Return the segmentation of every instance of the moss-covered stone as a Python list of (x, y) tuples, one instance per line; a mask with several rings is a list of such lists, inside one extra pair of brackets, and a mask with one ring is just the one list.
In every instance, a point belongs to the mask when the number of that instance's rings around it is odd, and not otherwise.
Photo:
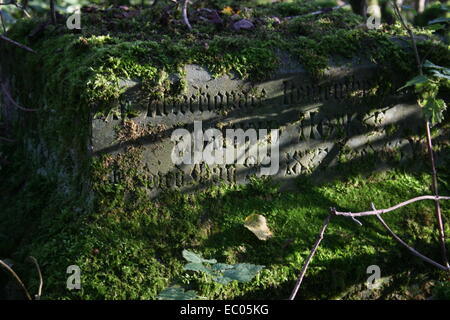
[[(249, 285), (222, 287), (194, 276), (202, 294), (212, 298), (230, 298), (249, 295), (254, 291), (276, 287), (278, 294), (284, 294), (283, 282), (295, 280), (295, 274), (304, 255), (304, 246), (288, 249), (288, 254), (279, 253), (288, 237), (305, 228), (299, 224), (285, 232), (280, 226), (279, 231), (282, 236), (258, 254), (259, 243), (250, 242), (247, 256), (236, 248), (244, 236), (236, 227), (237, 220), (225, 217), (237, 206), (235, 192), (243, 192), (247, 200), (239, 215), (262, 209), (263, 197), (275, 199), (271, 214), (280, 224), (288, 224), (290, 211), (282, 209), (286, 203), (293, 208), (299, 200), (309, 202), (314, 199), (315, 213), (320, 203), (338, 201), (345, 206), (352, 206), (330, 187), (309, 190), (305, 195), (284, 195), (280, 201), (273, 187), (259, 181), (247, 187), (217, 187), (192, 197), (171, 191), (158, 201), (150, 202), (144, 190), (145, 183), (136, 171), (141, 149), (133, 144), (126, 153), (115, 157), (105, 156), (92, 159), (89, 147), (91, 115), (106, 116), (117, 111), (124, 94), (123, 80), (138, 81), (141, 85), (140, 94), (146, 98), (183, 92), (186, 86), (183, 65), (200, 64), (217, 76), (232, 72), (252, 82), (264, 81), (279, 66), (278, 51), (283, 50), (295, 57), (315, 79), (320, 80), (329, 65), (344, 58), (368, 59), (379, 66), (379, 76), (388, 89), (393, 78), (409, 79), (414, 73), (415, 64), (404, 33), (397, 27), (368, 31), (361, 27), (362, 19), (344, 9), (315, 16), (307, 15), (283, 20), (282, 18), (305, 14), (322, 7), (324, 3), (307, 2), (260, 7), (241, 11), (240, 16), (255, 21), (255, 30), (238, 32), (197, 21), (191, 33), (179, 20), (179, 14), (175, 12), (163, 21), (164, 9), (143, 10), (135, 15), (126, 15), (122, 8), (83, 13), (81, 33), (70, 32), (64, 25), (50, 26), (33, 38), (27, 35), (43, 21), (25, 20), (17, 24), (9, 31), (8, 36), (33, 48), (37, 54), (25, 53), (5, 43), (0, 46), (2, 70), (13, 84), (13, 95), (21, 105), (38, 109), (36, 113), (25, 114), (20, 120), (27, 128), (16, 127), (17, 138), (23, 142), (12, 158), (23, 166), (23, 171), (11, 173), (5, 188), (10, 195), (19, 190), (17, 210), (30, 214), (22, 217), (35, 224), (29, 236), (23, 227), (13, 241), (3, 242), (0, 253), (15, 253), (19, 259), (30, 253), (37, 257), (46, 271), (46, 296), (52, 298), (155, 298), (157, 293), (172, 281), (187, 282), (191, 277), (183, 274), (180, 259), (181, 248), (204, 246), (209, 253), (224, 255), (223, 259), (236, 260), (242, 256), (256, 263), (267, 264), (264, 259), (276, 259), (254, 286)], [(436, 64), (450, 66), (449, 47), (431, 38), (418, 42), (420, 53)], [(65, 268), (73, 263), (82, 266), (85, 288), (79, 292), (66, 292), (65, 287)], [(355, 248), (354, 256), (364, 256), (367, 263), (373, 263), (372, 248), (366, 243)], [(402, 194), (409, 194), (411, 189), (422, 191), (425, 178), (410, 178)], [(109, 176), (114, 166), (120, 167), (126, 178), (119, 183), (110, 183)], [(118, 137), (139, 134), (132, 126), (119, 128)], [(31, 174), (29, 183), (13, 180), (24, 173)], [(380, 189), (401, 188), (385, 181), (380, 183)], [(387, 205), (388, 191), (379, 194), (379, 201)], [(344, 266), (347, 255), (342, 249), (337, 255)], [(348, 236), (341, 226), (337, 226), (334, 234)], [(13, 210), (7, 210), (7, 221), (13, 221)], [(207, 202), (224, 203), (223, 208), (217, 208)], [(276, 217), (276, 212), (282, 210), (286, 220)], [(279, 17), (282, 21), (264, 19), (269, 15)], [(349, 187), (351, 182), (338, 184), (339, 188)], [(322, 257), (323, 266), (334, 263)], [(357, 268), (358, 262), (352, 258), (351, 268)], [(314, 270), (313, 274), (323, 277), (320, 270)], [(231, 17), (224, 15), (223, 19), (229, 24)], [(366, 186), (367, 195), (373, 192), (370, 186)], [(416, 30), (429, 37), (429, 31)], [(213, 226), (205, 226), (212, 218)], [(329, 249), (323, 255), (333, 255)], [(35, 241), (33, 234), (41, 237)], [(305, 221), (316, 221), (316, 217)]]

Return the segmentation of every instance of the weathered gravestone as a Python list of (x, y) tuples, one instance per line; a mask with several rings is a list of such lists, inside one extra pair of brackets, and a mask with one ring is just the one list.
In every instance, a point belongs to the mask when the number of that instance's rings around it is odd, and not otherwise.
[[(140, 150), (139, 174), (150, 195), (157, 195), (161, 190), (172, 189), (188, 191), (219, 183), (247, 183), (252, 176), (270, 175), (274, 180), (288, 187), (298, 176), (314, 174), (318, 177), (330, 175), (344, 162), (351, 166), (352, 161), (370, 154), (380, 159), (389, 154), (396, 154), (398, 161), (413, 156), (413, 148), (408, 139), (409, 135), (416, 133), (421, 124), (421, 111), (405, 92), (388, 96), (384, 95), (375, 65), (361, 61), (332, 66), (321, 81), (314, 81), (302, 67), (287, 56), (282, 54), (280, 69), (263, 82), (251, 83), (232, 75), (215, 78), (203, 67), (196, 65), (185, 65), (187, 91), (178, 96), (165, 96), (160, 99), (150, 99), (145, 103), (137, 102), (138, 83), (130, 81), (122, 82), (127, 92), (121, 102), (120, 112), (105, 118), (92, 118), (92, 156), (109, 155), (114, 157), (129, 152), (130, 146)], [(119, 183), (125, 173), (117, 165), (111, 172), (110, 182)], [(126, 117), (130, 109), (137, 110), (134, 117)]]

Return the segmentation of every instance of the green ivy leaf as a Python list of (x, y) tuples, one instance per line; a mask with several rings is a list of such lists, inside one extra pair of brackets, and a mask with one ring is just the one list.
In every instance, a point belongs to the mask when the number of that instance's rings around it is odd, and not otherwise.
[(428, 77), (427, 77), (423, 75), (419, 75), (410, 80), (403, 86), (396, 91), (399, 91), (407, 87), (419, 84), (423, 84), (428, 82), (429, 81)]
[(215, 264), (217, 261), (214, 259), (209, 259), (211, 260), (205, 259), (193, 252), (188, 250), (183, 250), (182, 254), (185, 259), (190, 262), (195, 263), (206, 263)]
[(216, 271), (221, 272), (225, 270), (233, 268), (235, 266), (231, 265), (222, 263), (219, 263), (212, 265), (212, 269)]
[(221, 277), (217, 277), (213, 279), (216, 282), (221, 284), (226, 285), (232, 281), (232, 279), (224, 277), (225, 276), (219, 276)]
[(184, 266), (184, 270), (189, 270), (199, 272), (203, 272), (210, 273), (210, 270), (201, 263), (191, 263), (193, 262), (189, 263)]
[[(213, 277), (213, 280), (222, 284), (227, 284), (232, 281), (249, 282), (258, 272), (264, 268), (264, 266), (244, 263), (232, 265), (223, 263), (216, 263), (216, 259), (207, 260), (196, 254), (188, 250), (183, 250), (183, 257), (189, 262), (184, 266), (184, 270), (188, 270), (198, 272), (203, 272)], [(202, 264), (208, 262), (211, 266)]]
[(157, 297), (157, 299), (162, 300), (193, 300), (201, 298), (197, 296), (197, 292), (192, 290), (186, 291), (183, 288), (179, 287), (169, 287), (160, 292), (160, 293)]
[(433, 70), (431, 71), (433, 75), (434, 76), (436, 76), (434, 77), (445, 79), (450, 80), (450, 74), (441, 73), (441, 72), (437, 70)]
[(445, 25), (441, 24), (436, 24), (438, 23), (430, 25), (424, 27), (425, 29), (437, 31), (438, 30), (444, 29), (445, 27)]
[(450, 80), (450, 69), (448, 68), (437, 65), (427, 60), (426, 60), (423, 65), (423, 67), (429, 70), (433, 76), (438, 78)]
[(260, 270), (261, 271), (265, 266), (243, 263), (241, 264), (237, 264), (233, 266), (233, 268), (224, 271), (223, 276), (215, 279), (217, 282), (225, 284), (235, 280), (241, 282), (248, 282), (252, 280)]
[(450, 18), (444, 17), (439, 17), (441, 18), (437, 18), (432, 20), (428, 22), (428, 26), (429, 25), (437, 23), (450, 22)]
[(446, 67), (440, 66), (433, 63), (426, 59), (423, 65), (424, 68), (431, 69), (441, 70), (444, 73), (448, 75), (450, 75), (450, 69)]
[(443, 121), (444, 119), (444, 111), (445, 111), (447, 107), (443, 99), (437, 99), (433, 98), (425, 99), (420, 103), (424, 106), (423, 107), (424, 114), (427, 120), (433, 125), (437, 124)]

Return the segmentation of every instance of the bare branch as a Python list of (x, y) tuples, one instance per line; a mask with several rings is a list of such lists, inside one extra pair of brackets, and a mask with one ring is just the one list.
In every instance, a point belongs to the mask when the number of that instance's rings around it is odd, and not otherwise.
[[(445, 242), (445, 238), (444, 225), (443, 223), (441, 209), (439, 201), (436, 198), (435, 205), (435, 214), (437, 221), (437, 226), (439, 234), (439, 240), (441, 248), (441, 253), (443, 262), (447, 267), (450, 272), (450, 267), (447, 256), (447, 252)], [(430, 124), (427, 120), (425, 124), (426, 129), (427, 141), (427, 145), (432, 171), (432, 190), (435, 195), (438, 195), (438, 191), (437, 172), (436, 168), (431, 135)]]
[(379, 220), (388, 231), (396, 240), (407, 248), (411, 253), (429, 263), (445, 271), (450, 271), (450, 267), (442, 265), (423, 255), (408, 245), (392, 231), (381, 217), (381, 214), (389, 212), (418, 201), (427, 200), (450, 200), (450, 197), (442, 196), (434, 196), (427, 195), (414, 198), (398, 204), (392, 207), (385, 209), (377, 210), (372, 202), (371, 204), (372, 210), (369, 211), (353, 213), (349, 212), (339, 212), (334, 208), (330, 208), (330, 213), (324, 221), (316, 241), (301, 270), (300, 275), (292, 292), (288, 300), (293, 300), (296, 296), (305, 275), (308, 267), (318, 248), (323, 238), (324, 234), (332, 216), (337, 215), (346, 216), (350, 218), (360, 225), (363, 224), (354, 217), (362, 216), (376, 215)]
[(358, 220), (354, 217), (352, 215), (351, 219), (360, 226), (364, 225)]
[(34, 297), (39, 300), (42, 294), (43, 283), (43, 279), (42, 275), (41, 270), (37, 261), (33, 256), (29, 256), (28, 258), (35, 266), (38, 272), (39, 280), (40, 282), (37, 295)]
[(14, 278), (19, 284), (23, 290), (28, 300), (32, 300), (32, 299), (28, 291), (23, 283), (17, 274), (4, 262), (0, 258), (0, 266), (3, 266)]
[(190, 23), (188, 18), (187, 9), (189, 1), (190, 0), (184, 0), (182, 11), (183, 20), (186, 25), (189, 29), (191, 31), (192, 31), (192, 27)]
[(406, 243), (398, 236), (391, 229), (382, 218), (380, 214), (378, 214), (376, 215), (378, 219), (389, 233), (390, 233), (395, 240), (404, 246), (414, 255), (431, 264), (442, 270), (447, 271), (450, 269), (446, 267), (423, 255), (410, 246)]
[(13, 40), (5, 36), (0, 34), (0, 40), (3, 40), (15, 45), (27, 51), (33, 53), (37, 53), (34, 50), (28, 47)]
[(425, 200), (450, 200), (450, 197), (446, 196), (436, 196), (426, 195), (424, 196), (420, 196), (406, 201), (398, 204), (389, 208), (384, 209), (367, 211), (354, 213), (348, 212), (344, 212), (334, 211), (334, 214), (343, 216), (352, 217), (365, 216), (376, 215), (385, 213), (396, 210), (397, 209), (415, 202)]
[[(332, 216), (331, 212), (325, 219), (316, 241), (308, 257), (307, 258), (305, 263), (302, 268), (300, 275), (292, 292), (289, 298), (289, 300), (294, 300), (301, 285), (303, 279), (308, 267), (318, 248), (322, 240), (329, 223)], [(332, 209), (332, 213), (333, 211), (335, 209)]]
[[(445, 232), (439, 200), (437, 198), (435, 201), (435, 214), (437, 221), (437, 226), (439, 234), (439, 243), (440, 241), (442, 259), (444, 263), (450, 272), (450, 265), (448, 261), (445, 240)], [(430, 129), (430, 125), (429, 121), (425, 121), (426, 132), (428, 153), (430, 158), (430, 162), (432, 169), (432, 190), (435, 196), (438, 196), (439, 192), (438, 191), (437, 172), (435, 164), (435, 157), (433, 152), (432, 139)], [(413, 32), (411, 28), (407, 24), (404, 20), (400, 12), (397, 2), (394, 0), (393, 3), (395, 11), (400, 20), (402, 25), (407, 31), (411, 40), (412, 45), (416, 61), (419, 74), (423, 76), (422, 62), (419, 55), (417, 46)]]

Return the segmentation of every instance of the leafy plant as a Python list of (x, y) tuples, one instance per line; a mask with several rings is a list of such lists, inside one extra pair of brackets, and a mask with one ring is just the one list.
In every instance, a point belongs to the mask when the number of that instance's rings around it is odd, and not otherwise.
[[(241, 263), (232, 265), (223, 263), (218, 263), (216, 259), (205, 259), (193, 252), (188, 250), (183, 250), (182, 255), (189, 262), (184, 266), (184, 270), (188, 270), (198, 272), (202, 272), (212, 277), (213, 281), (225, 285), (233, 281), (244, 282), (250, 282), (264, 267), (264, 266), (245, 263)], [(188, 300), (201, 299), (202, 297), (198, 296), (197, 292), (193, 290), (186, 291), (182, 288), (178, 286), (174, 286), (165, 289), (158, 295), (158, 299), (163, 300)]]
[(446, 110), (447, 106), (443, 99), (438, 99), (437, 97), (440, 87), (450, 84), (450, 69), (448, 68), (436, 65), (427, 60), (423, 64), (424, 74), (419, 75), (410, 80), (402, 87), (398, 90), (408, 87), (413, 86), (418, 97), (418, 103), (423, 109), (424, 114), (427, 120), (433, 125), (437, 124), (443, 121), (444, 117), (444, 111)]
[(205, 273), (211, 276), (216, 283), (227, 284), (233, 281), (244, 282), (248, 282), (252, 280), (256, 274), (264, 268), (264, 266), (245, 263), (231, 265), (229, 264), (219, 263), (214, 259), (208, 260), (201, 257), (193, 252), (187, 250), (183, 250), (183, 257), (189, 262), (184, 266), (184, 270), (188, 270)]

